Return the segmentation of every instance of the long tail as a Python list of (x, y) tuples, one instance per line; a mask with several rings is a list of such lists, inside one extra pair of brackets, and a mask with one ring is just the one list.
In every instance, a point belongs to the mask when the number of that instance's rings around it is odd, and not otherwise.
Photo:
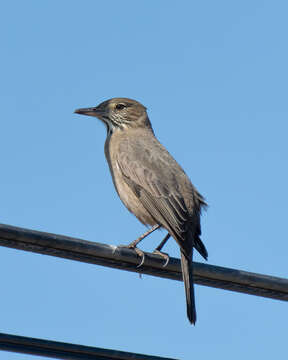
[(195, 298), (194, 293), (193, 272), (193, 262), (192, 264), (193, 250), (190, 258), (187, 258), (181, 250), (181, 264), (184, 284), (186, 297), (187, 311), (187, 315), (190, 322), (195, 325), (196, 319), (196, 315)]

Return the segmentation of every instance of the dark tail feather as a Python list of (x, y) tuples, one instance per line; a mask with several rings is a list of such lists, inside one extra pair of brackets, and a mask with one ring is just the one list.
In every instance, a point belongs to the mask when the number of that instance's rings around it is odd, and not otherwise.
[(205, 246), (201, 240), (200, 237), (195, 237), (197, 238), (193, 241), (195, 241), (194, 246), (199, 253), (203, 256), (206, 261), (208, 257), (208, 253)]
[(191, 324), (195, 324), (196, 320), (196, 313), (195, 302), (194, 291), (193, 274), (193, 270), (192, 257), (193, 253), (192, 251), (191, 258), (187, 258), (181, 251), (181, 263), (183, 278), (186, 296), (187, 311), (187, 315), (189, 320)]

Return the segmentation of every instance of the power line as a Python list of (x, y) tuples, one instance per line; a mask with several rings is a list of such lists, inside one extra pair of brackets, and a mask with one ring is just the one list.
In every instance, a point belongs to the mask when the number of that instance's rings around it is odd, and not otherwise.
[[(140, 261), (135, 251), (127, 248), (98, 243), (60, 235), (37, 231), (0, 224), (0, 245), (11, 248), (49, 255), (104, 266), (175, 280), (182, 280), (182, 276), (180, 260), (175, 258), (170, 258), (168, 265), (163, 269), (163, 258), (158, 255), (149, 253), (145, 253), (145, 260), (143, 266), (136, 268)], [(194, 262), (194, 275), (195, 283), (207, 286), (265, 297), (281, 300), (288, 301), (288, 280), (283, 278), (275, 277), (222, 267)]]
[(74, 360), (151, 360), (176, 360), (176, 359), (126, 352), (93, 347), (60, 342), (39, 339), (33, 338), (0, 333), (0, 350), (15, 352), (19, 353), (43, 356), (51, 358)]

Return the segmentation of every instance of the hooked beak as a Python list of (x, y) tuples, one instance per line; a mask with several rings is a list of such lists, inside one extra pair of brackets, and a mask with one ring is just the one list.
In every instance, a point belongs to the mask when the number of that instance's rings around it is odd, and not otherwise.
[(85, 115), (97, 117), (101, 117), (102, 112), (96, 107), (91, 107), (89, 108), (83, 108), (77, 109), (73, 112), (75, 113), (83, 115)]

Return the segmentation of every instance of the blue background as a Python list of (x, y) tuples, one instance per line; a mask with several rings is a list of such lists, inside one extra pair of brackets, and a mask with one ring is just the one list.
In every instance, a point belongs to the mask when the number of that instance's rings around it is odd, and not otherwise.
[[(75, 108), (91, 106), (114, 96), (132, 97), (146, 105), (157, 136), (179, 162), (209, 203), (209, 210), (202, 217), (203, 240), (209, 250), (209, 263), (287, 278), (287, 184), (288, 180), (287, 161), (287, 85), (288, 81), (287, 20), (287, 1), (126, 1), (2, 1), (0, 12), (1, 47), (0, 70), (1, 133), (0, 222), (32, 229), (62, 234), (109, 244), (129, 243), (146, 230), (123, 206), (114, 190), (104, 155), (105, 128), (98, 120), (73, 114)], [(196, 286), (198, 321), (195, 327), (190, 326), (186, 317), (183, 283), (146, 276), (141, 280), (137, 274), (4, 248), (0, 248), (1, 289), (0, 306), (2, 332), (127, 351), (185, 359), (201, 358), (230, 359), (283, 357), (287, 352), (287, 303), (200, 286)], [(141, 245), (144, 250), (152, 250), (166, 233), (157, 232)], [(0, 359), (30, 359), (31, 356), (0, 352)], [(171, 256), (179, 256), (177, 244), (171, 239), (167, 248)], [(204, 261), (196, 254), (195, 261)]]

